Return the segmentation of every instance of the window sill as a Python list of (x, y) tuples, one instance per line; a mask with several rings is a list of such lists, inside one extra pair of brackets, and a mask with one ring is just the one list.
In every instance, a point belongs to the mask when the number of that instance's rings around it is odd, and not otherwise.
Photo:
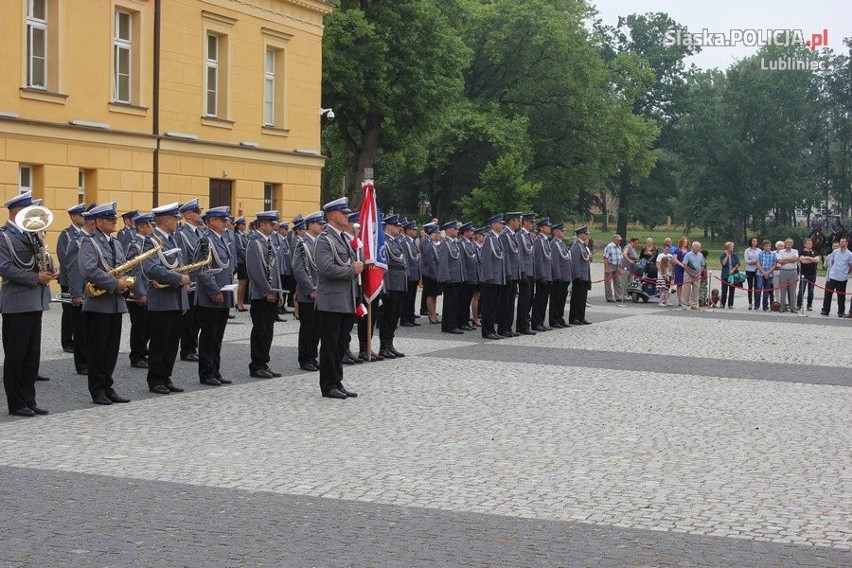
[(265, 134), (276, 136), (286, 137), (289, 136), (290, 129), (274, 127), (272, 126), (262, 126), (262, 133)]
[(223, 119), (215, 117), (205, 116), (201, 116), (201, 124), (203, 125), (226, 129), (232, 130), (234, 128), (235, 122), (230, 120)]
[(28, 87), (20, 87), (20, 97), (23, 98), (58, 104), (65, 104), (68, 94), (52, 92), (45, 90)]
[(111, 101), (108, 106), (110, 112), (113, 112), (138, 116), (147, 116), (148, 108), (127, 103)]

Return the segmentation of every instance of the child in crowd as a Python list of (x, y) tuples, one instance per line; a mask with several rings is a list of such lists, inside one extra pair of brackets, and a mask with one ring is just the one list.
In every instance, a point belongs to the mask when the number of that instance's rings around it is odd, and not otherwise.
[(720, 295), (720, 291), (717, 287), (711, 290), (710, 299), (710, 303), (711, 307), (715, 308), (720, 307), (720, 302), (721, 298)]
[(670, 305), (668, 302), (669, 291), (671, 283), (671, 273), (670, 269), (671, 261), (671, 254), (661, 253), (660, 258), (658, 274), (656, 284), (656, 288), (658, 289), (660, 298), (659, 305), (662, 307), (666, 307)]

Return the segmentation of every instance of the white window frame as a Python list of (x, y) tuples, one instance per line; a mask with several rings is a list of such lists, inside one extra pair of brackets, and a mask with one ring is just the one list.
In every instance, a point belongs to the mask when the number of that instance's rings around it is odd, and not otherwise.
[[(205, 116), (212, 117), (218, 117), (219, 103), (219, 60), (221, 49), (220, 35), (214, 33), (208, 32), (206, 36), (205, 47)], [(210, 42), (211, 38), (215, 39), (216, 52), (215, 57), (210, 58)], [(213, 98), (212, 102), (214, 107), (211, 113), (210, 102), (210, 96), (212, 92)], [(214, 79), (211, 86), (210, 75), (213, 70)]]
[[(19, 194), (22, 194), (28, 191), (33, 191), (33, 177), (34, 173), (32, 165), (20, 165), (19, 170)], [(27, 181), (28, 185), (25, 185), (23, 177), (24, 178), (25, 172), (28, 179)]]
[(264, 126), (275, 126), (275, 120), (276, 76), (275, 72), (276, 68), (276, 64), (277, 50), (268, 46), (266, 49), (264, 63), (264, 100), (263, 104), (264, 120), (263, 122)]
[(264, 210), (272, 210), (275, 208), (276, 204), (277, 184), (269, 182), (264, 182)]
[[(26, 22), (27, 44), (27, 87), (36, 89), (47, 90), (49, 73), (48, 72), (48, 17), (49, 5), (48, 0), (27, 0), (27, 15)], [(42, 84), (35, 84), (33, 76), (33, 62), (36, 58), (33, 50), (35, 30), (41, 30), (43, 33), (43, 71)], [(37, 1), (43, 3), (44, 13), (44, 19), (38, 18), (34, 16), (34, 6)]]
[[(114, 88), (113, 99), (115, 102), (131, 104), (133, 100), (133, 13), (125, 10), (118, 9), (115, 13), (115, 21), (114, 44), (113, 54), (114, 58)], [(120, 24), (122, 16), (127, 17), (127, 26), (128, 38), (121, 38), (121, 26)], [(126, 52), (127, 58), (128, 69), (122, 74), (120, 67), (120, 55)], [(122, 98), (120, 85), (121, 83), (121, 78), (127, 76), (127, 89), (126, 98)]]
[(85, 194), (86, 184), (85, 182), (86, 174), (85, 170), (80, 169), (78, 172), (78, 203), (85, 203)]

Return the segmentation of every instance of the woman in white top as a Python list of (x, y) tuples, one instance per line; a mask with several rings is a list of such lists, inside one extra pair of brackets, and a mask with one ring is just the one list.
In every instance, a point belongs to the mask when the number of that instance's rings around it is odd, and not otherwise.
[(749, 247), (744, 251), (744, 255), (746, 266), (745, 270), (747, 279), (748, 295), (749, 305), (748, 309), (751, 310), (753, 306), (752, 304), (753, 300), (752, 291), (754, 288), (756, 281), (756, 272), (758, 265), (758, 253), (760, 252), (760, 248), (758, 248), (758, 238), (753, 236), (749, 241)]

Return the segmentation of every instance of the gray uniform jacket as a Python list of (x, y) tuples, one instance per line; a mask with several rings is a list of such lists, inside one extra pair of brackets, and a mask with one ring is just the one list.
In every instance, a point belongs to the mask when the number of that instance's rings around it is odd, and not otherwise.
[(29, 233), (21, 232), (10, 220), (0, 229), (3, 235), (0, 239), (0, 275), (4, 279), (0, 290), (0, 305), (4, 314), (35, 312), (49, 310), (50, 294), (49, 286), (38, 283), (38, 268), (35, 258), (34, 242)]
[(522, 277), (529, 278), (534, 278), (535, 274), (534, 266), (533, 235), (525, 229), (522, 229), (517, 233), (520, 247), (521, 261), (521, 267)]
[[(148, 300), (147, 307), (148, 311), (181, 311), (189, 309), (189, 303), (187, 291), (181, 283), (182, 275), (175, 273), (174, 269), (186, 264), (183, 250), (178, 250), (170, 254), (164, 254), (165, 252), (175, 248), (181, 238), (177, 234), (169, 235), (159, 229), (155, 229), (155, 233), (158, 238), (164, 241), (164, 247), (155, 255), (146, 259), (142, 264), (142, 271), (148, 282), (155, 281), (161, 284), (168, 284), (166, 288), (158, 288), (151, 283), (148, 287), (147, 294)], [(153, 239), (146, 239), (144, 247), (145, 252), (155, 246)]]
[[(188, 263), (190, 259), (194, 258), (196, 254), (196, 250), (200, 239), (201, 231), (196, 227), (184, 224), (180, 228), (176, 233), (174, 237), (177, 245), (181, 248), (183, 256), (182, 257), (184, 263)], [(196, 271), (190, 274), (191, 282), (196, 282)], [(168, 246), (163, 248), (169, 248)]]
[(315, 250), (315, 259), (319, 276), (317, 289), (316, 310), (323, 311), (354, 314), (355, 310), (358, 285), (352, 267), (352, 263), (357, 260), (355, 251), (346, 244), (348, 240), (346, 236), (341, 237), (336, 229), (328, 225), (318, 239)]
[(550, 243), (543, 234), (538, 234), (533, 241), (534, 259), (534, 276), (536, 280), (549, 281), (553, 281), (552, 268), (552, 249)]
[(316, 290), (319, 279), (319, 275), (315, 259), (317, 240), (307, 232), (303, 238), (295, 240), (293, 244), (292, 259), (292, 271), (296, 284), (296, 291), (297, 301), (301, 303), (305, 302), (312, 303), (316, 300), (310, 297), (310, 293)]
[(221, 237), (209, 229), (202, 232), (199, 245), (196, 251), (196, 257), (192, 259), (193, 263), (205, 260), (208, 251), (212, 250), (212, 261), (209, 266), (201, 269), (197, 272), (197, 284), (195, 298), (195, 305), (207, 308), (229, 309), (234, 306), (234, 292), (223, 292), (223, 302), (219, 304), (214, 303), (213, 300), (224, 286), (233, 284), (233, 268), (235, 263), (231, 245), (225, 238), (225, 232)]
[(279, 267), (273, 241), (257, 231), (248, 236), (248, 240), (246, 248), (246, 266), (249, 283), (249, 300), (256, 300), (265, 299), (267, 295), (274, 292), (280, 298), (282, 294)]
[[(150, 284), (144, 273), (142, 265), (137, 265), (131, 270), (130, 274), (136, 278), (133, 290), (133, 296), (136, 298), (147, 297), (148, 288)], [(127, 260), (131, 260), (135, 258), (145, 250), (146, 241), (152, 240), (137, 233), (129, 242), (126, 248), (126, 254)], [(154, 245), (146, 247), (149, 249)]]
[(501, 244), (497, 235), (492, 231), (488, 231), (481, 250), (480, 281), (485, 284), (502, 285), (506, 284), (505, 252)]
[(278, 265), (280, 274), (285, 275), (292, 275), (291, 258), (291, 243), (286, 237), (282, 237), (279, 233), (276, 232), (270, 235), (277, 252)]
[(232, 273), (236, 273), (237, 244), (237, 238), (235, 232), (231, 229), (226, 229), (223, 234), (223, 238), (228, 245), (230, 250), (230, 258), (235, 260), (231, 264), (231, 269)]
[(246, 250), (249, 234), (246, 230), (246, 232), (235, 232), (236, 241), (235, 243), (235, 247), (237, 262), (237, 264), (242, 265), (246, 265)]
[(127, 227), (124, 227), (117, 233), (116, 238), (122, 245), (126, 251), (129, 244), (136, 236), (137, 234), (135, 230)]
[(573, 278), (587, 281), (591, 281), (590, 270), (590, 252), (587, 246), (577, 237), (571, 247), (572, 269)]
[(500, 240), (505, 252), (505, 256), (507, 271), (507, 280), (518, 281), (521, 277), (521, 255), (519, 241), (517, 233), (513, 233), (507, 226), (502, 232), (500, 236)]
[(385, 291), (392, 292), (406, 292), (408, 279), (407, 274), (406, 255), (402, 245), (398, 240), (386, 234), (386, 239), (384, 245), (388, 261), (388, 269), (385, 273), (383, 278)]
[(67, 261), (66, 256), (70, 242), (79, 239), (80, 231), (72, 224), (60, 233), (57, 242), (56, 257), (59, 262), (59, 284), (62, 286), (69, 286), (69, 275), (66, 266)]
[(419, 281), (421, 276), (420, 263), (421, 254), (418, 246), (414, 239), (406, 236), (403, 243), (403, 250), (405, 251), (408, 270), (407, 277), (409, 282), (415, 281)]
[(125, 253), (122, 245), (114, 238), (108, 239), (100, 230), (95, 230), (91, 236), (82, 235), (80, 239), (79, 266), (84, 281), (93, 283), (97, 288), (107, 291), (98, 297), (86, 296), (83, 305), (83, 312), (91, 312), (113, 314), (122, 314), (128, 312), (124, 296), (115, 293), (118, 278), (108, 275), (108, 271), (125, 262)]
[(468, 239), (462, 237), (459, 241), (459, 247), (463, 255), (464, 271), (464, 282), (468, 284), (478, 284), (480, 267), (479, 252), (477, 245)]
[(85, 284), (80, 268), (79, 261), (80, 245), (83, 238), (87, 238), (90, 236), (82, 230), (78, 237), (72, 241), (70, 241), (65, 253), (65, 259), (63, 263), (68, 273), (68, 282), (69, 292), (72, 298), (84, 298), (85, 294), (84, 288)]
[(420, 256), (420, 261), (419, 266), (422, 277), (436, 279), (436, 272), (432, 273), (432, 269), (436, 267), (436, 263), (432, 262), (438, 258), (433, 257), (430, 247), (432, 247), (431, 240), (428, 236), (424, 236), (419, 239), (418, 245)]
[(554, 238), (551, 244), (553, 265), (553, 280), (558, 280), (568, 282), (573, 281), (573, 270), (570, 250), (564, 241)]
[(463, 283), (465, 280), (464, 263), (459, 245), (453, 240), (444, 236), (438, 248), (438, 281), (444, 283)]

